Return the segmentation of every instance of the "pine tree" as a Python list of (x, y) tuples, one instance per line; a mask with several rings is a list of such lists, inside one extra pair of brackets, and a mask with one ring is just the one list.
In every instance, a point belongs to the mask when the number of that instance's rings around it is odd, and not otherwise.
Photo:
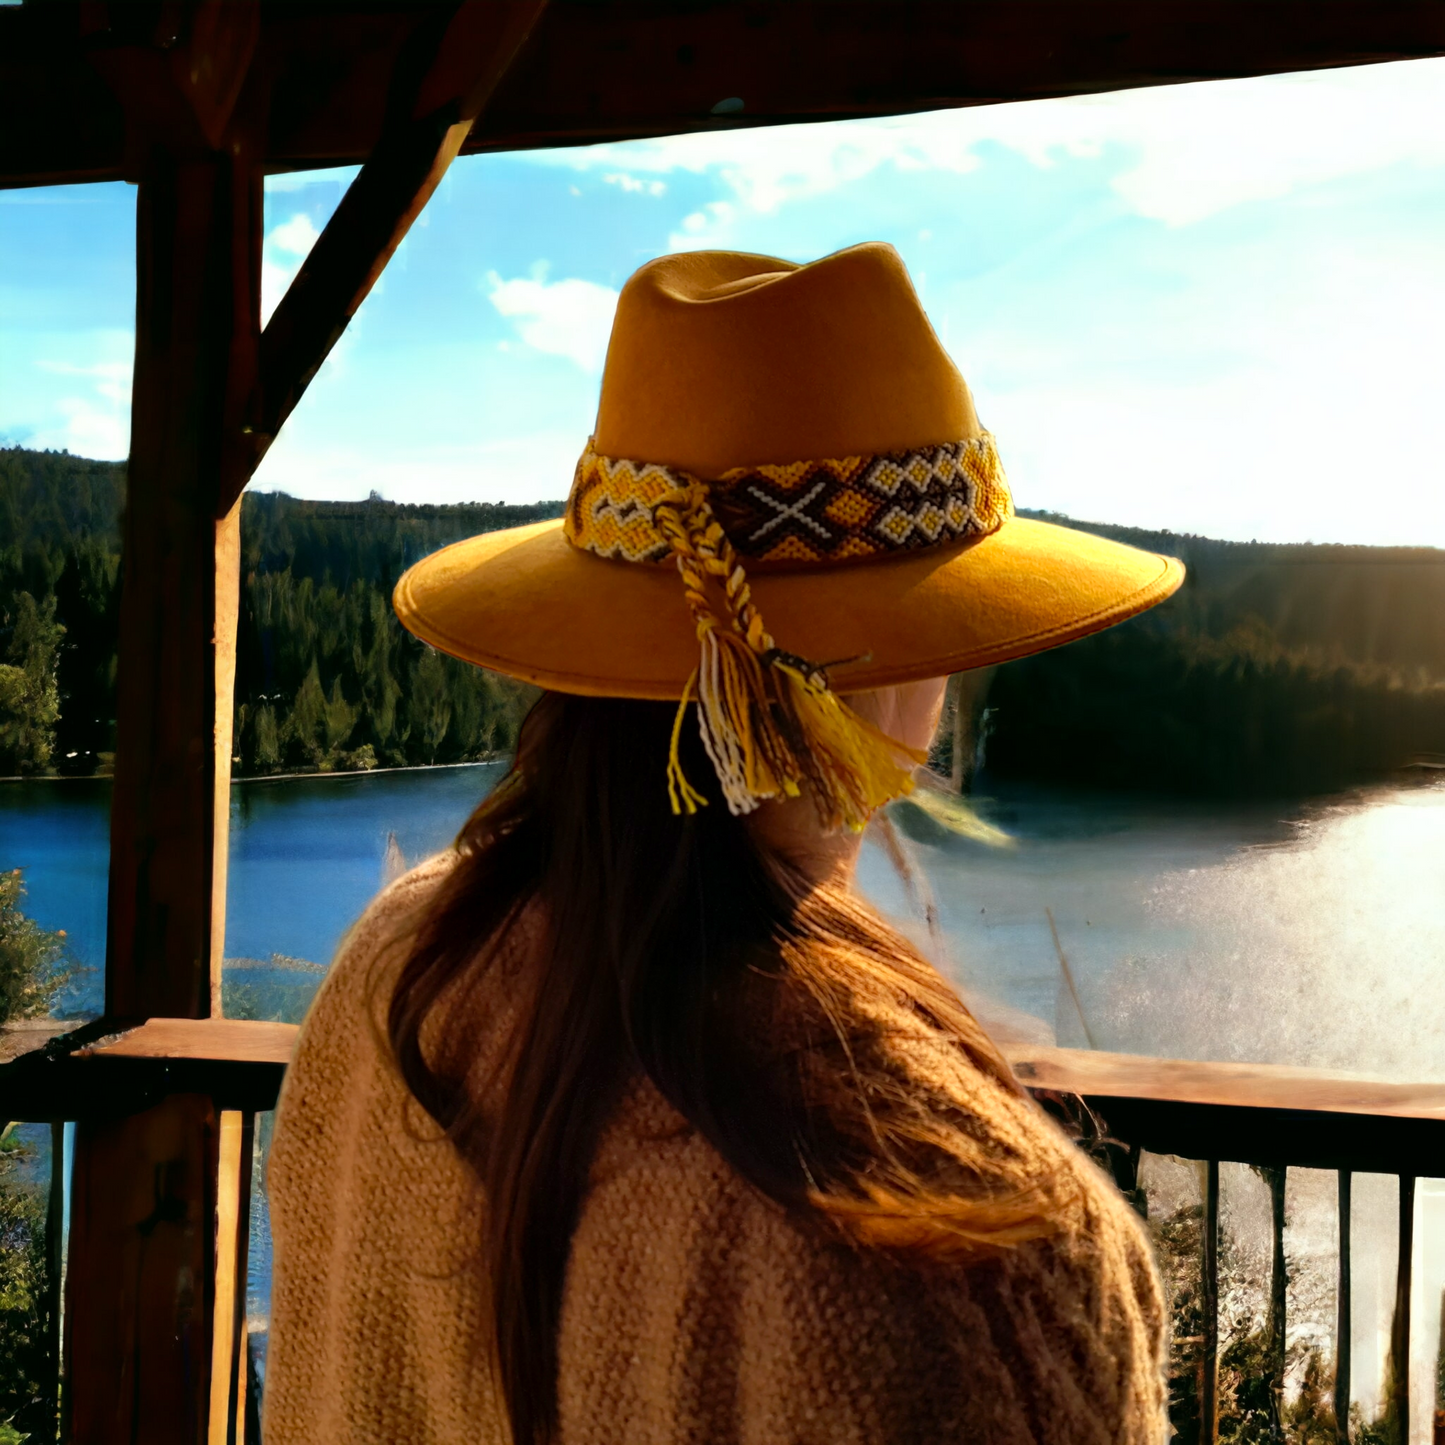
[(289, 715), (282, 729), (287, 754), (302, 766), (317, 768), (323, 763), (325, 752), (326, 699), (320, 683), (318, 666), (313, 659), (295, 695)]
[(447, 735), (451, 723), (452, 708), (443, 656), (428, 647), (414, 671), (407, 707), (411, 724), (410, 731), (420, 744), (418, 750), (427, 763), (436, 763), (438, 751)]
[(359, 710), (347, 702), (342, 689), (341, 679), (339, 675), (333, 681), (330, 694), (325, 705), (323, 720), (327, 760), (334, 764), (335, 755), (344, 747), (354, 729)]

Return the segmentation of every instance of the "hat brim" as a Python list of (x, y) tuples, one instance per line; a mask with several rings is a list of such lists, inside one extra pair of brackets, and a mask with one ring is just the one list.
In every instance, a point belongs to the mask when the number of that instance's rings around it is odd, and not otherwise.
[[(1017, 516), (989, 536), (948, 548), (920, 550), (872, 563), (750, 575), (752, 594), (778, 647), (817, 662), (863, 657), (831, 671), (834, 690), (850, 693), (999, 663), (1067, 643), (1140, 613), (1171, 595), (1184, 579), (1183, 563), (1069, 528)], [(452, 656), (548, 689), (575, 694), (664, 700), (679, 698), (698, 661), (698, 641), (675, 567), (604, 560), (575, 548), (565, 539), (560, 520), (476, 536), (436, 552), (410, 568), (397, 585), (393, 601), (402, 624), (425, 641)]]

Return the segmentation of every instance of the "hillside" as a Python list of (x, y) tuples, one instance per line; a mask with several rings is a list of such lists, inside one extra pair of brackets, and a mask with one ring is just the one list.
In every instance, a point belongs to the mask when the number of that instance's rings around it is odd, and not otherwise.
[[(993, 774), (1096, 786), (1161, 788), (1190, 794), (1325, 791), (1445, 752), (1445, 550), (1242, 543), (1071, 521), (1074, 526), (1184, 558), (1191, 574), (1181, 594), (1152, 612), (1103, 635), (1000, 668), (977, 697), (986, 769)], [(531, 693), (525, 687), (435, 654), (400, 629), (388, 604), (394, 580), (416, 559), (459, 537), (561, 514), (560, 501), (525, 506), (310, 502), (259, 492), (243, 500), (243, 584), (237, 675), (237, 771), (244, 774), (459, 761), (510, 748)], [(0, 451), (0, 773), (104, 770), (112, 750), (122, 465), (12, 448)]]
[(1445, 679), (1445, 550), (1430, 548), (1244, 543), (1079, 521), (1046, 513), (1023, 512), (1182, 559), (1189, 570), (1189, 583), (1169, 605), (1179, 624), (1216, 637), (1259, 622), (1284, 649), (1320, 659), (1394, 668), (1408, 674), (1420, 669), (1437, 679)]

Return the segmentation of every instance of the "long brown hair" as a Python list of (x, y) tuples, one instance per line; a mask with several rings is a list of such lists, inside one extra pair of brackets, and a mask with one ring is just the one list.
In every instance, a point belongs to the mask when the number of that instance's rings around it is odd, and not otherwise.
[[(393, 990), (387, 1018), (391, 1045), (406, 1084), (476, 1169), (485, 1193), (484, 1243), (493, 1301), (497, 1372), (517, 1445), (544, 1445), (555, 1436), (557, 1341), (565, 1267), (598, 1136), (624, 1087), (642, 1073), (744, 1179), (799, 1217), (839, 1231), (864, 1246), (946, 1258), (1035, 1236), (1050, 1227), (1059, 1204), (1048, 1174), (1018, 1166), (1011, 1185), (977, 1129), (921, 1104), (876, 1020), (902, 1005), (947, 1052), (1012, 1095), (1018, 1092), (1005, 1062), (953, 991), (913, 947), (846, 891), (815, 887), (728, 812), (693, 728), (684, 729), (682, 763), (710, 803), (693, 816), (673, 816), (666, 796), (663, 766), (675, 707), (668, 704), (544, 694), (527, 718), (512, 769), (459, 835), (459, 860), (432, 906)], [(516, 1021), (484, 1090), (474, 1079), (478, 1037), (466, 997), (489, 983), (493, 999), (500, 970)], [(516, 939), (525, 934), (527, 962), (518, 967)]]

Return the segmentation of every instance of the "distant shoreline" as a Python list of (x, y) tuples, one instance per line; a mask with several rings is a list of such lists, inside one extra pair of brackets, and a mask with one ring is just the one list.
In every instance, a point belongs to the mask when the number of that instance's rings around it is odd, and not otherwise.
[[(447, 764), (423, 764), (363, 769), (291, 772), (282, 774), (257, 774), (231, 777), (232, 786), (244, 783), (266, 783), (307, 779), (322, 779), (352, 777), (365, 777), (403, 772), (410, 773), (491, 766), (507, 760), (508, 754), (500, 753), (492, 757), (470, 761)], [(45, 782), (49, 783), (113, 781), (113, 774), (68, 775), (62, 774), (16, 775), (0, 777), (0, 785), (11, 783)]]

